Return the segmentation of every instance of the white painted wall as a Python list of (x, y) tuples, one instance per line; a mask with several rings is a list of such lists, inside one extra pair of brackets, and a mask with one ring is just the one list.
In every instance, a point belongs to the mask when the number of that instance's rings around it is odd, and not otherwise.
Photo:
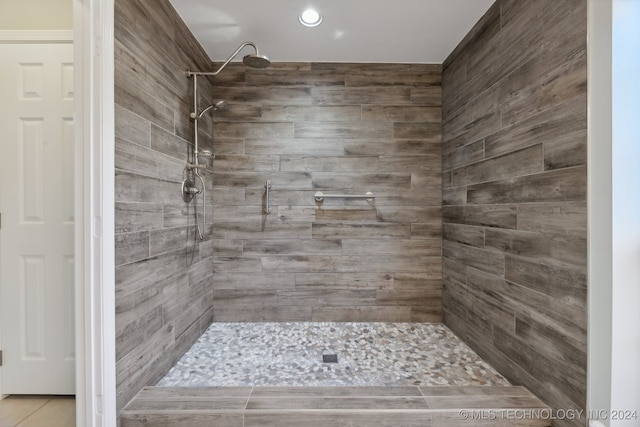
[(589, 0), (589, 270), (589, 388), (588, 404), (591, 414), (598, 413), (604, 416), (599, 420), (592, 421), (591, 426), (631, 427), (640, 425), (640, 155), (640, 54), (640, 0)]
[(0, 0), (0, 30), (30, 30), (73, 29), (73, 0)]
[(640, 426), (640, 79), (640, 0), (613, 0), (613, 36), (612, 133), (613, 140), (612, 155), (613, 187), (612, 210), (612, 271), (613, 275), (612, 300), (612, 349), (611, 410), (629, 410), (635, 417), (611, 421), (611, 426)]

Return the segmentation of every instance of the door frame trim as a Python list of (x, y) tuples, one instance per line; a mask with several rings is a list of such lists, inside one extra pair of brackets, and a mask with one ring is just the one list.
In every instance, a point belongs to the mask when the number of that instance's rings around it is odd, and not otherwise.
[(76, 202), (77, 218), (83, 219), (76, 222), (76, 246), (79, 256), (76, 265), (76, 282), (84, 285), (76, 287), (76, 426), (81, 427), (111, 427), (117, 425), (116, 400), (115, 318), (114, 180), (114, 122), (114, 0), (74, 0), (75, 80), (76, 102), (75, 106), (76, 128), (76, 174), (76, 194), (81, 195)]

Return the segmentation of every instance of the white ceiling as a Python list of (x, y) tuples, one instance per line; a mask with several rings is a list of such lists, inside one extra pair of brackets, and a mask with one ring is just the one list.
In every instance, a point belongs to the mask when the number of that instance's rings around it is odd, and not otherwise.
[[(260, 53), (266, 55), (273, 61), (334, 62), (442, 63), (449, 54), (495, 0), (170, 0), (175, 8), (212, 59), (216, 61), (223, 61), (244, 41), (252, 41), (259, 47)], [(307, 28), (298, 23), (298, 14), (308, 7), (313, 7), (323, 15), (323, 22), (316, 28)], [(243, 57), (244, 51), (236, 59)]]

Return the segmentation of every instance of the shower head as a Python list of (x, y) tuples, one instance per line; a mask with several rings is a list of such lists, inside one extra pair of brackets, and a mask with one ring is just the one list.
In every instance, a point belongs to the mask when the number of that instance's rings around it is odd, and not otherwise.
[(257, 47), (254, 43), (248, 41), (241, 44), (234, 53), (230, 55), (226, 61), (215, 71), (210, 72), (192, 71), (187, 71), (187, 76), (190, 77), (202, 75), (211, 76), (215, 76), (219, 74), (244, 47), (251, 46), (255, 49), (255, 54), (246, 55), (243, 59), (244, 64), (250, 67), (257, 68), (263, 68), (268, 67), (271, 63), (269, 59), (265, 56), (260, 54)]
[(213, 111), (226, 109), (227, 105), (227, 102), (224, 100), (216, 100), (218, 101), (214, 101), (213, 105), (214, 109), (215, 110)]
[(257, 54), (243, 56), (243, 63), (247, 66), (254, 68), (265, 68), (271, 66), (271, 61), (266, 56)]
[(215, 158), (215, 154), (213, 154), (213, 152), (209, 150), (199, 150), (198, 155), (199, 153), (199, 156), (207, 158)]

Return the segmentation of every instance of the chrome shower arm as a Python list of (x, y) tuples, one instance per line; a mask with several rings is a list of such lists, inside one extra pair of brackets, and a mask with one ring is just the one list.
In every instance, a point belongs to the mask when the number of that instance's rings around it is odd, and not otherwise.
[(187, 71), (188, 76), (200, 75), (209, 76), (215, 76), (219, 74), (239, 53), (244, 47), (249, 46), (253, 47), (257, 55), (259, 55), (258, 48), (254, 43), (248, 41), (241, 44), (229, 57), (219, 68), (218, 70), (209, 72), (193, 71)]
[[(201, 119), (204, 114), (209, 110), (215, 107), (215, 105), (211, 105), (207, 107), (198, 114), (197, 113), (197, 118), (200, 119)], [(196, 114), (194, 111), (191, 115), (191, 118), (196, 118)]]

